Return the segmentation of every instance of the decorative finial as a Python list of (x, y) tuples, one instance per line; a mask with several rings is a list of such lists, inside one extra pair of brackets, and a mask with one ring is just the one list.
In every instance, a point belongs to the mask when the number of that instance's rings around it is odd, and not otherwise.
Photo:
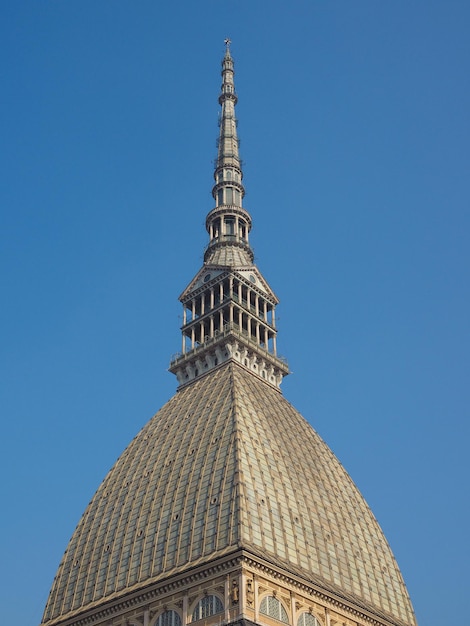
[(231, 43), (232, 43), (230, 38), (226, 38), (224, 41), (225, 44), (228, 50), (229, 46), (230, 48)]

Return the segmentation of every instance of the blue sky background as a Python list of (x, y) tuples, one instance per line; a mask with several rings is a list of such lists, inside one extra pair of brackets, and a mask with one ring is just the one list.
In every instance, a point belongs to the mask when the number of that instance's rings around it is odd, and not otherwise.
[(469, 353), (470, 4), (466, 1), (319, 1), (161, 2), (154, 0), (17, 0), (0, 6), (1, 75), (0, 120), (1, 295), (1, 483), (2, 513), (0, 586), (2, 622), (23, 626), (39, 623), (54, 574), (76, 523), (108, 469), (144, 423), (175, 393), (176, 379), (165, 370), (180, 345), (180, 293), (202, 264), (205, 214), (212, 208), (211, 187), (224, 37), (232, 37), (239, 102), (237, 109), (247, 192), (245, 205), (255, 221), (252, 236), (257, 263), (279, 297), (279, 347), (294, 372), (283, 383), (284, 394), (316, 428), (344, 464), (377, 516), (402, 570), (421, 626), (466, 619), (469, 589)]

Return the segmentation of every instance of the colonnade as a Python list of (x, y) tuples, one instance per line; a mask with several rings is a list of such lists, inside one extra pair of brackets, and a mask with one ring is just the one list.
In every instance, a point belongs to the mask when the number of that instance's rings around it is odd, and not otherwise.
[(207, 289), (183, 303), (183, 326), (182, 349), (183, 354), (228, 329), (233, 329), (237, 330), (261, 347), (275, 355), (277, 354), (275, 320), (275, 306), (255, 290), (251, 288), (233, 276), (229, 277), (214, 285), (208, 286)]
[(217, 240), (224, 237), (228, 237), (248, 243), (248, 226), (246, 220), (245, 220), (237, 215), (229, 216), (219, 217), (210, 222), (209, 229), (210, 241)]

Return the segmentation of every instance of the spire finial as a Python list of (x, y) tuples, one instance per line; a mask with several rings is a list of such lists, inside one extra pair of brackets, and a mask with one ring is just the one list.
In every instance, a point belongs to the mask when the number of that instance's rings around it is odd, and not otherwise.
[(226, 47), (226, 50), (225, 57), (230, 57), (230, 46), (232, 42), (230, 38), (225, 38), (224, 43)]

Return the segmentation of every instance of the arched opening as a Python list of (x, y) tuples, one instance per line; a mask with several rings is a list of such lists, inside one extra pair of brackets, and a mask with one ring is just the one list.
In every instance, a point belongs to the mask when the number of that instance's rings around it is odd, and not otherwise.
[(223, 612), (223, 606), (222, 602), (218, 596), (212, 595), (207, 595), (200, 600), (197, 604), (192, 614), (192, 622), (207, 618), (215, 614)]
[(289, 620), (288, 615), (286, 610), (280, 601), (276, 597), (272, 596), (267, 596), (261, 601), (259, 611), (260, 613), (278, 620), (284, 623), (288, 624)]
[(157, 620), (154, 622), (154, 626), (181, 626), (181, 619), (178, 613), (174, 610), (166, 610), (158, 616)]

